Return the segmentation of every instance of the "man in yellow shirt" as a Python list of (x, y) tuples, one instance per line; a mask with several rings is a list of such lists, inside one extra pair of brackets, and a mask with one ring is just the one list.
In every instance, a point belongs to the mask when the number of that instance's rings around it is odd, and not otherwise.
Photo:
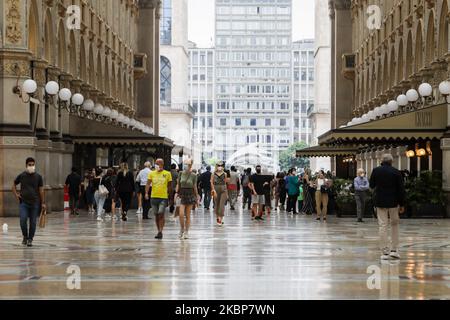
[(157, 239), (162, 239), (163, 235), (162, 233), (164, 226), (165, 222), (165, 218), (164, 214), (166, 209), (168, 206), (168, 197), (172, 190), (172, 177), (169, 171), (164, 170), (164, 161), (161, 159), (157, 159), (155, 162), (155, 170), (150, 172), (148, 176), (148, 180), (145, 189), (145, 199), (148, 200), (149, 196), (148, 194), (151, 186), (151, 206), (152, 210), (156, 217), (155, 221), (158, 229), (158, 234), (154, 237)]

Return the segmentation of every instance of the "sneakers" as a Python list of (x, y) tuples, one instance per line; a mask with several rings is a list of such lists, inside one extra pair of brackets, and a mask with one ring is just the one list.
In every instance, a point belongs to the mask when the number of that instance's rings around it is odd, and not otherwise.
[(400, 256), (397, 250), (391, 250), (390, 255), (389, 253), (390, 258), (395, 259), (400, 259)]
[(155, 237), (155, 239), (162, 239), (163, 237), (163, 236), (162, 232), (158, 232), (158, 233)]
[(184, 231), (183, 238), (184, 239), (189, 239), (189, 235), (187, 230), (185, 233)]
[(123, 213), (122, 214), (122, 221), (127, 221), (127, 215)]
[(34, 240), (28, 239), (26, 244), (28, 248), (29, 247), (32, 247), (32, 245), (33, 247), (32, 242)]
[(97, 216), (97, 220), (98, 222), (102, 222), (103, 220), (101, 216)]
[(143, 212), (143, 207), (142, 209), (141, 207), (137, 209), (136, 214), (142, 214)]
[(317, 216), (316, 221), (320, 221), (321, 219), (322, 218), (318, 217)]
[(256, 216), (255, 219), (256, 220), (258, 220), (263, 221), (264, 219), (264, 218), (260, 216)]
[(25, 237), (23, 237), (22, 245), (27, 245), (27, 238)]
[(184, 239), (184, 232), (181, 231), (179, 234), (179, 238), (180, 240)]
[(105, 217), (105, 219), (111, 219), (111, 215), (110, 214), (106, 214)]

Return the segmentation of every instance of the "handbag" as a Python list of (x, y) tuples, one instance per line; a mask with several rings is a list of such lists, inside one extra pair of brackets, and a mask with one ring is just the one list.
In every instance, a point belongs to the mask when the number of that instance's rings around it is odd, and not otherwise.
[(99, 189), (98, 190), (100, 195), (103, 196), (107, 196), (109, 193), (108, 189), (102, 184), (101, 185), (102, 180), (102, 178), (99, 185)]
[(41, 228), (45, 228), (47, 220), (47, 212), (45, 208), (42, 208), (40, 215), (39, 222), (39, 227)]
[(324, 185), (322, 185), (320, 189), (320, 192), (324, 194), (324, 193), (328, 193), (328, 188)]

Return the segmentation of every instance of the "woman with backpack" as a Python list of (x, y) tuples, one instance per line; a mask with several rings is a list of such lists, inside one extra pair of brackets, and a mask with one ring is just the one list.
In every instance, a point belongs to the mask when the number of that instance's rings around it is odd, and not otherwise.
[(135, 180), (133, 174), (128, 167), (128, 163), (125, 162), (120, 165), (120, 170), (117, 176), (116, 191), (120, 199), (122, 207), (122, 220), (127, 222), (127, 213), (130, 207), (131, 201), (133, 197), (135, 189)]

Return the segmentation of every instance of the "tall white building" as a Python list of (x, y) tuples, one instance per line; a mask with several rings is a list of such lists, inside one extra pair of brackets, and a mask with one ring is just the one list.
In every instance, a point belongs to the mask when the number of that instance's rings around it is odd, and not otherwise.
[[(312, 134), (312, 138), (311, 145), (314, 146), (318, 144), (317, 136), (318, 137), (331, 129), (331, 39), (330, 33), (331, 27), (327, 1), (317, 0), (315, 2), (315, 84), (314, 107), (308, 111), (308, 116), (311, 122)], [(321, 169), (330, 170), (331, 166), (331, 158), (321, 157), (319, 158), (311, 158), (310, 166), (314, 172)]]
[[(224, 160), (229, 164), (254, 164), (260, 162), (270, 169), (277, 170), (279, 151), (285, 149), (292, 143), (293, 113), (291, 93), (292, 49), (292, 0), (216, 0), (216, 42), (216, 85), (215, 152), (217, 157)], [(248, 153), (241, 151), (248, 148)], [(261, 160), (258, 156), (265, 156)]]
[(292, 104), (293, 108), (292, 119), (293, 127), (291, 141), (296, 142), (300, 141), (304, 142), (308, 145), (310, 145), (312, 138), (311, 126), (307, 115), (308, 111), (314, 109), (314, 52), (315, 48), (313, 39), (305, 39), (293, 43), (292, 48), (292, 66), (293, 70), (292, 75)]
[(194, 111), (193, 128), (193, 142), (201, 148), (201, 162), (204, 163), (209, 159), (214, 158), (215, 128), (215, 106), (216, 102), (215, 93), (215, 48), (198, 48), (194, 42), (189, 42), (189, 103), (192, 107)]
[(188, 157), (193, 158), (196, 163), (200, 163), (200, 159), (196, 159), (195, 152), (195, 146), (192, 139), (192, 121), (194, 112), (189, 104), (188, 83), (188, 67), (189, 63), (188, 46), (187, 0), (163, 0), (160, 21), (160, 134), (169, 138), (174, 141), (175, 147), (172, 152), (172, 158), (173, 162), (179, 162), (179, 154), (182, 152), (185, 158)]

